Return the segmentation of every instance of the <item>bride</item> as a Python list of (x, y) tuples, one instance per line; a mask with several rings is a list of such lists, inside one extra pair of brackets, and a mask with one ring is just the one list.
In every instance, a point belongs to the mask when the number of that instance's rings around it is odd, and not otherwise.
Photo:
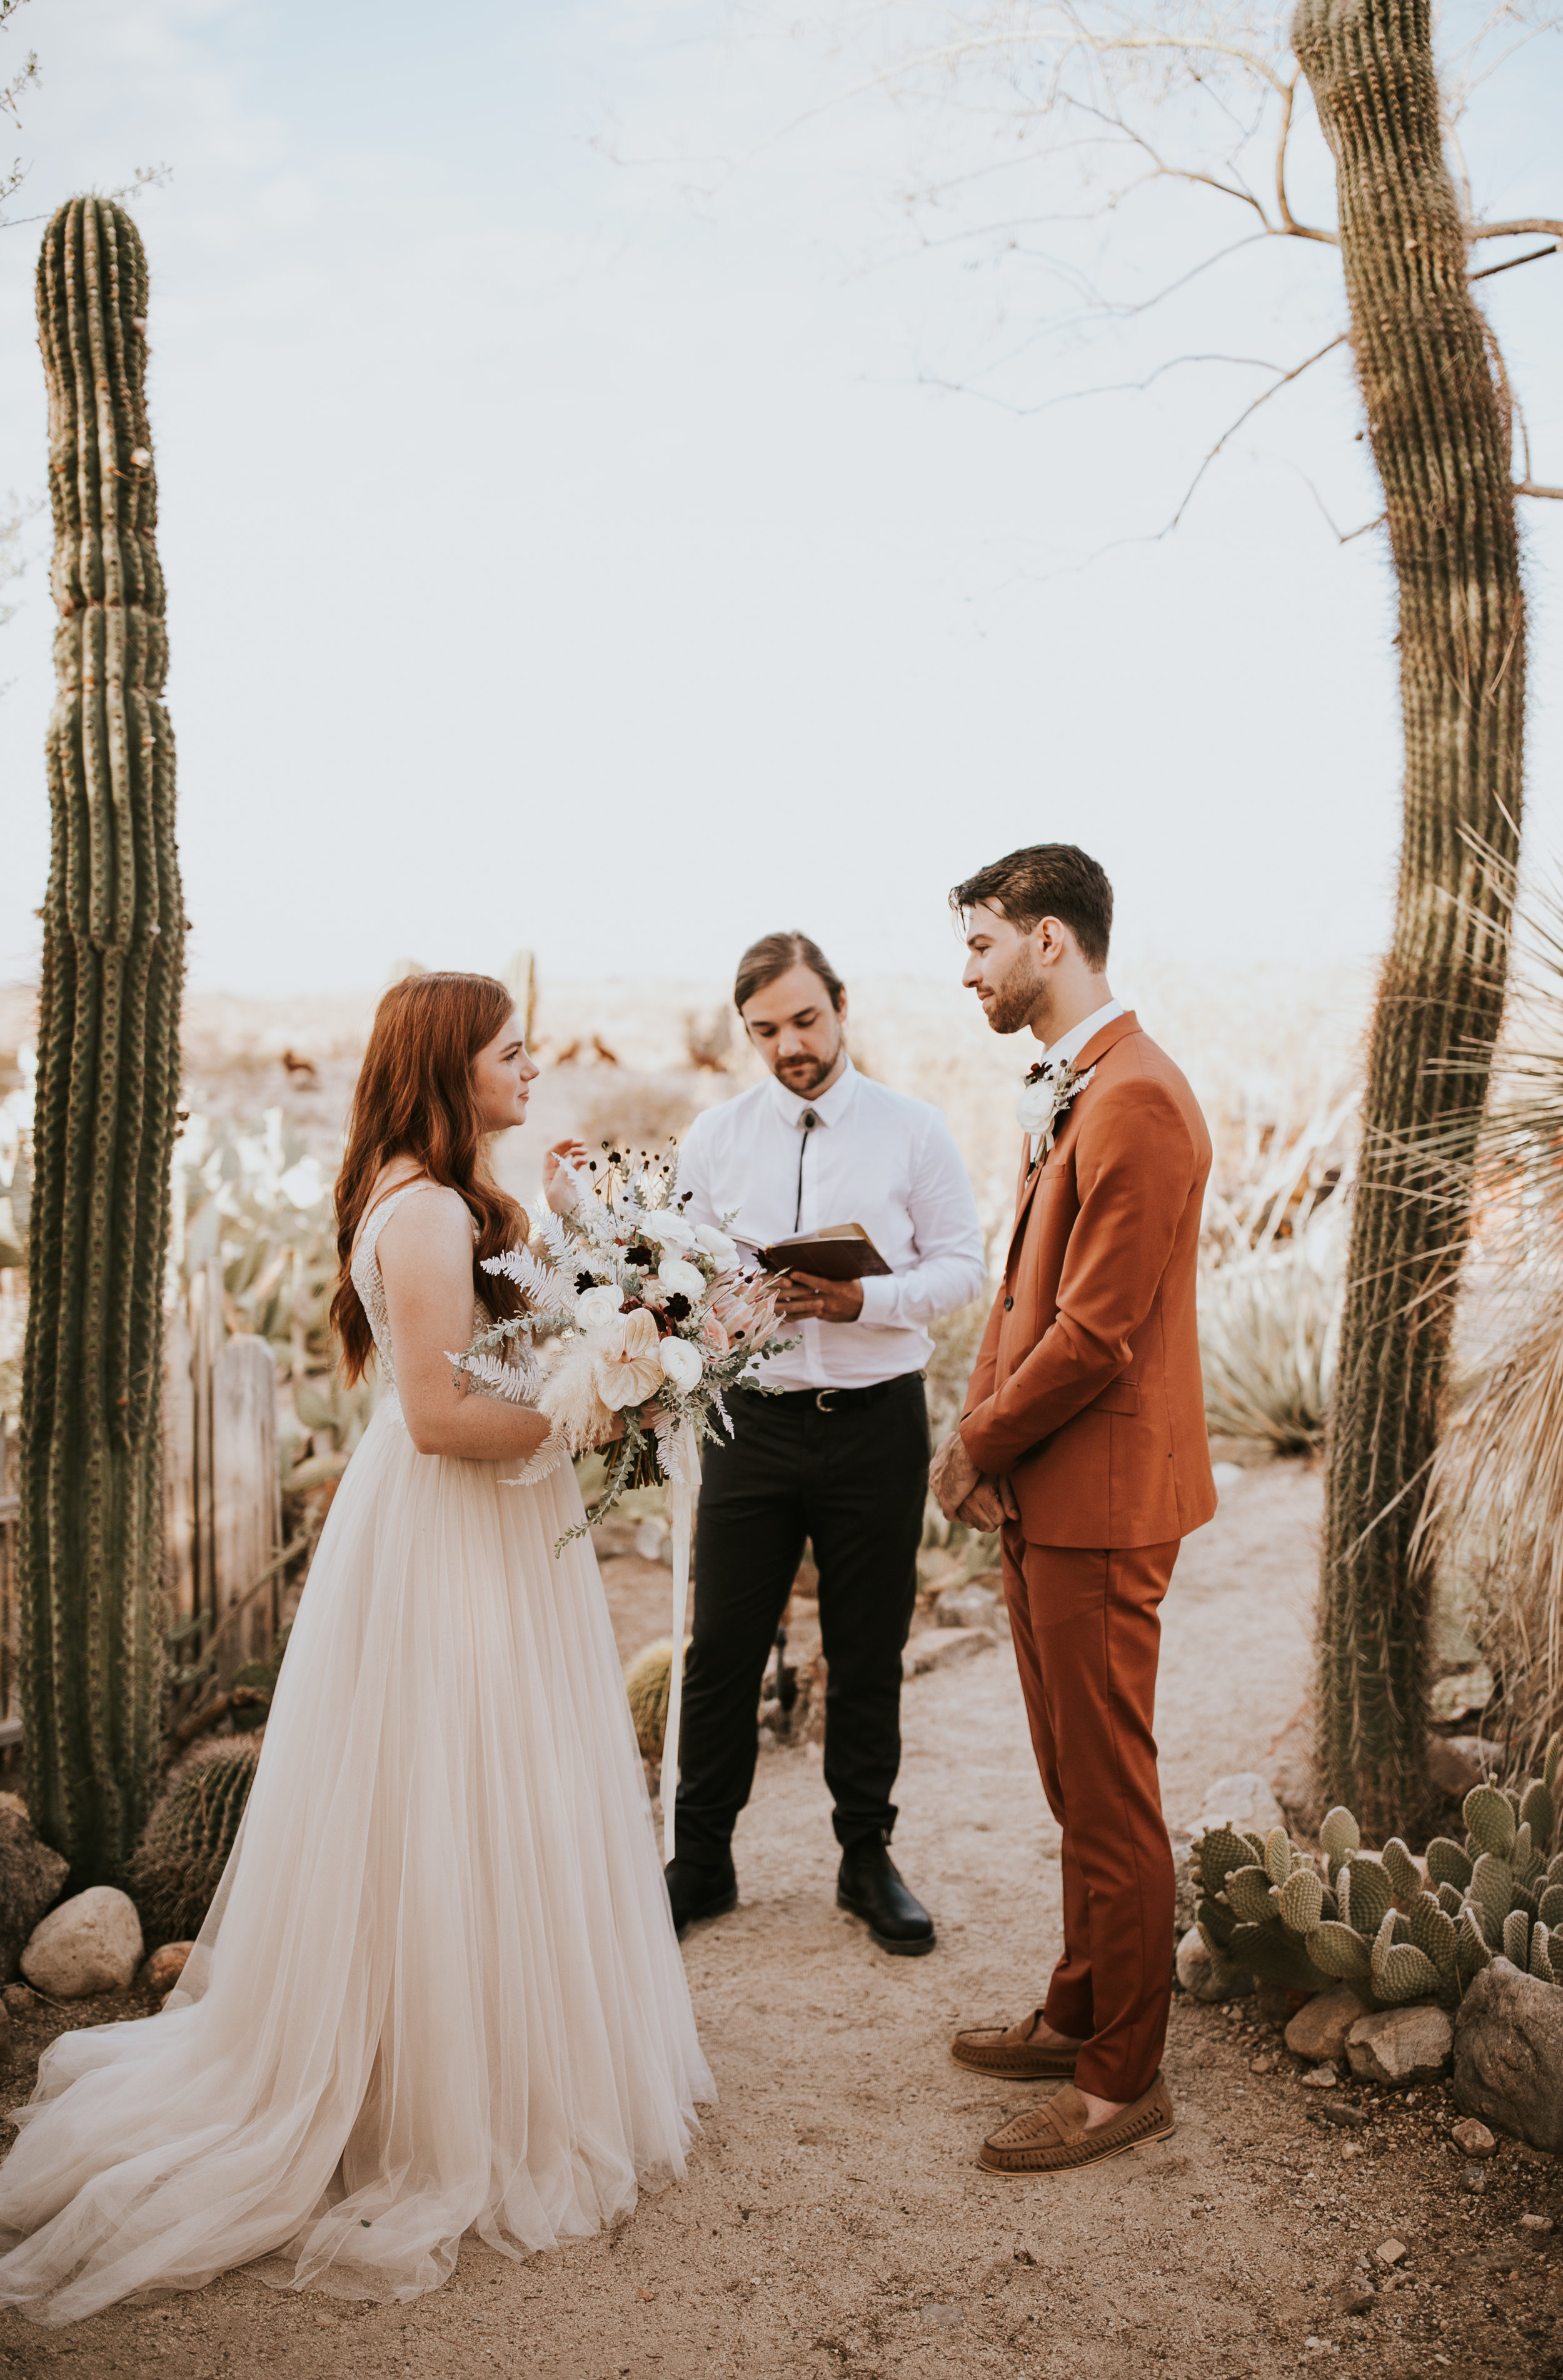
[(525, 1235), (525, 1216), (491, 1178), (485, 1137), (524, 1120), (534, 1068), (505, 990), (488, 978), (444, 973), (401, 982), (382, 999), (355, 1097), (336, 1199), (342, 1270), (333, 1312), (350, 1378), (377, 1356), (385, 1391), (334, 1500), (302, 1597), (238, 1840), (180, 1985), (158, 2016), (62, 2035), (47, 2053), (0, 2183), (0, 2301), (59, 2324), (138, 2294), (193, 2288), (244, 2264), (278, 2287), (406, 2301), (445, 2280), (466, 2231), (512, 2256), (591, 2233), (633, 2208), (638, 2191), (683, 2175), (699, 2103), (716, 2095), (697, 2040), (604, 1597), (588, 1539), (552, 1548), (583, 1511), (574, 1475), (537, 1412), (459, 1393), (445, 1353), (468, 1343), (479, 1296), (503, 1311), (507, 1293), (478, 1263)]

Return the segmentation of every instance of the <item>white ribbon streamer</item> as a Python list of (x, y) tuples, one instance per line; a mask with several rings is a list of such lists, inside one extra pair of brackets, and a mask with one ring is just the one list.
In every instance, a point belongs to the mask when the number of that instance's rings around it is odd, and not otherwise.
[(668, 1706), (660, 1773), (664, 1862), (674, 1859), (675, 1809), (683, 1693), (684, 1649), (687, 1618), (690, 1557), (695, 1498), (699, 1477), (698, 1444), (692, 1423), (685, 1421), (679, 1429), (664, 1467), (670, 1477), (672, 1570), (672, 1650)]

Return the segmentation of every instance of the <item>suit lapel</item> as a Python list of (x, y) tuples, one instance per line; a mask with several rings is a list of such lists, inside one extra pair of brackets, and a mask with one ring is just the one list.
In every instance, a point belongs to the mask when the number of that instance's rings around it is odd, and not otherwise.
[[(1094, 1067), (1118, 1042), (1139, 1030), (1135, 1012), (1128, 1011), (1104, 1026), (1082, 1049), (1073, 1062), (1076, 1072), (1083, 1075)], [(1022, 1173), (1009, 1252), (1012, 1257), (1021, 1233), (1038, 1182), (1047, 1165), (1058, 1155), (1058, 1144), (1024, 1171), (1029, 1139), (1023, 1141)], [(1067, 1132), (1077, 1111), (1077, 1104), (1072, 1104), (1060, 1126), (1060, 1136)]]

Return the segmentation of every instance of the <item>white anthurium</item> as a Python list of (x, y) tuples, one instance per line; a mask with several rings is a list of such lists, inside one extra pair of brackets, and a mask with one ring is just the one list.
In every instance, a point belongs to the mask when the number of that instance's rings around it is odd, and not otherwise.
[(665, 1256), (658, 1269), (658, 1279), (669, 1294), (681, 1293), (695, 1303), (703, 1296), (706, 1284), (698, 1269), (677, 1255)]
[(598, 1284), (579, 1295), (576, 1309), (576, 1318), (583, 1328), (590, 1330), (608, 1324), (619, 1314), (623, 1296), (616, 1285)]
[(698, 1349), (686, 1340), (670, 1334), (660, 1342), (659, 1354), (663, 1375), (675, 1389), (686, 1394), (698, 1384), (703, 1371), (703, 1362)]
[(696, 1231), (683, 1217), (669, 1208), (641, 1212), (636, 1219), (637, 1228), (643, 1236), (663, 1246), (685, 1251), (695, 1245)]
[(695, 1244), (717, 1265), (719, 1271), (736, 1269), (739, 1261), (738, 1251), (734, 1242), (724, 1232), (711, 1225), (697, 1225), (694, 1231)]

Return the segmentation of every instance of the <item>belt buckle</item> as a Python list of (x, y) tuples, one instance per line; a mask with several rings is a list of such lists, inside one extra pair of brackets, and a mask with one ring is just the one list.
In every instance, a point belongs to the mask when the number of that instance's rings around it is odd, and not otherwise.
[(831, 1388), (826, 1388), (817, 1390), (815, 1398), (817, 1409), (823, 1414), (829, 1415), (836, 1409), (825, 1400), (831, 1398), (841, 1392)]

